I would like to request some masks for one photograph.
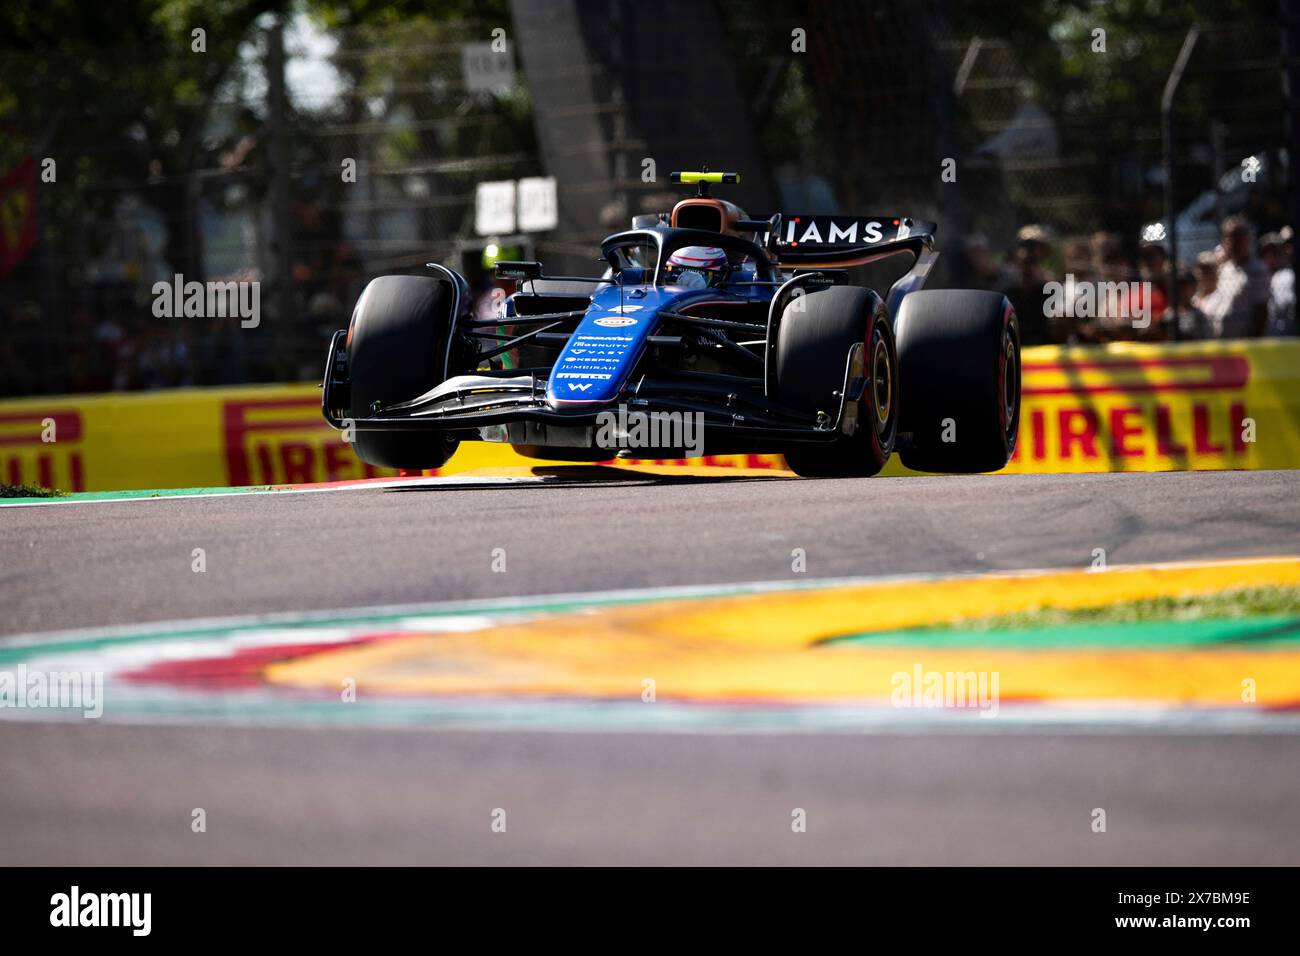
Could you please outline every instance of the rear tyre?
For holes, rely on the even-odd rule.
[[[1006,297],[995,292],[962,290],[915,291],[904,298],[896,322],[900,374],[902,385],[900,458],[912,470],[946,473],[979,473],[999,470],[1007,464],[1016,448],[1020,411],[1020,342],[1017,316]]]
[[[866,390],[857,405],[858,427],[852,435],[843,435],[830,442],[793,445],[785,451],[786,464],[801,477],[868,477],[881,471],[892,451],[897,431],[899,409],[897,359],[893,332],[880,297],[870,290],[851,286],[835,286],[791,301],[783,311],[776,347],[776,392],[783,403],[812,413],[838,414],[850,353],[856,343],[863,345],[861,373],[867,378]]]
[[[414,399],[440,383],[457,294],[448,280],[424,276],[380,276],[370,281],[357,303],[348,335],[347,359],[351,399],[350,415],[355,421],[395,404]],[[354,445],[359,458],[375,466],[399,469],[425,469],[443,466],[455,451],[459,440],[442,433],[427,431],[366,431],[356,430]]]

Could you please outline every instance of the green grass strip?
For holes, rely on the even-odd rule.
[[[962,647],[1006,646],[1041,649],[1163,647],[1200,646],[1246,641],[1253,646],[1300,641],[1300,587],[1264,587],[1202,595],[1154,598],[1087,608],[1048,608],[966,620],[935,626],[844,635],[821,642],[828,645]]]
[[[52,497],[57,497],[70,503],[81,501],[112,500],[131,500],[188,496],[246,494],[273,492],[279,490],[276,486],[253,486],[153,489],[71,493],[25,486],[0,486],[0,488],[17,488],[23,494],[6,494],[0,491],[0,498],[11,498],[10,504]]]
[[[64,491],[31,484],[14,484],[0,483],[0,498],[9,499],[27,498],[28,499],[60,497],[65,497],[69,494]]]

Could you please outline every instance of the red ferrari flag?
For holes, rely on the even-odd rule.
[[[20,263],[36,241],[36,230],[35,161],[28,155],[18,162],[0,178],[0,278],[6,275]]]

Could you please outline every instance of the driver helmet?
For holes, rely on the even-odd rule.
[[[685,246],[672,253],[668,260],[667,279],[669,283],[691,288],[716,288],[724,283],[730,271],[728,257],[724,250],[718,247],[698,246]]]

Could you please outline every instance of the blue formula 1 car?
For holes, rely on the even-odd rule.
[[[1019,423],[1020,349],[1017,318],[1003,295],[981,291],[919,291],[935,260],[934,225],[900,217],[774,215],[753,220],[733,203],[710,196],[709,183],[738,183],[737,173],[673,173],[673,182],[695,184],[699,192],[660,216],[641,217],[600,244],[606,271],[599,277],[545,277],[539,262],[498,262],[497,276],[517,283],[494,316],[475,315],[464,278],[434,263],[425,275],[387,275],[372,279],[357,302],[349,327],[332,337],[324,382],[323,412],[330,425],[347,430],[361,459],[379,466],[414,470],[443,466],[463,440],[507,442],[531,457],[583,461],[778,452],[799,476],[866,476],[878,473],[896,447],[910,469],[950,473],[986,472],[1004,467],[1014,451]],[[848,285],[848,269],[894,255],[911,255],[912,266],[882,297],[870,289]]]

